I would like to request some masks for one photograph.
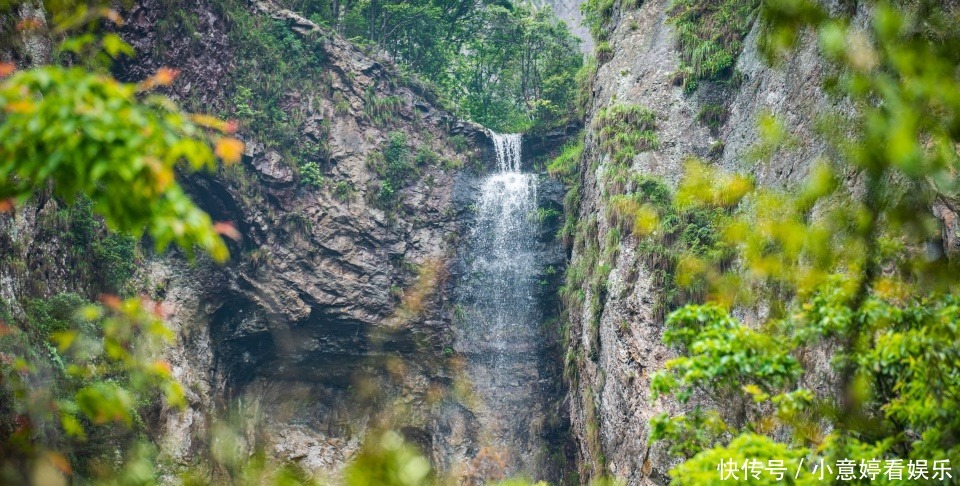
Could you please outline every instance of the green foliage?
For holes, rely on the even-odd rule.
[[[235,115],[244,119],[252,119],[259,114],[253,110],[252,105],[254,97],[254,94],[252,90],[243,86],[236,86],[236,93],[234,96],[234,107],[233,107]]]
[[[742,466],[749,460],[755,460],[765,468],[769,460],[780,460],[785,465],[792,465],[795,469],[808,450],[791,448],[787,445],[776,442],[762,435],[748,433],[739,436],[727,446],[719,446],[707,450],[670,471],[673,485],[698,485],[718,483],[720,476],[718,470],[718,464],[731,462]],[[737,484],[773,484],[779,482],[767,473],[758,474],[759,479],[742,471],[738,476]],[[795,484],[819,484],[809,474],[802,474],[799,481],[791,481]],[[783,477],[794,479],[789,468]]]
[[[448,0],[433,0],[358,2],[284,0],[283,5],[337,31],[357,44],[389,53],[404,75],[415,74],[420,79],[409,81],[422,89],[431,101],[438,104],[451,103],[458,114],[501,132],[540,131],[567,124],[571,119],[575,94],[574,76],[582,61],[576,39],[549,8],[537,8],[524,3],[468,2]],[[367,99],[364,110],[376,124],[387,126],[399,100],[383,97]]]
[[[272,254],[269,248],[265,247],[259,247],[247,253],[247,261],[252,269],[259,270],[269,265],[272,260]]]
[[[727,403],[744,403],[740,421],[719,424],[720,416],[711,415],[717,434],[698,436],[690,432],[702,428],[703,418],[659,416],[653,438],[671,440],[674,452],[691,458],[670,472],[677,485],[715,481],[720,458],[817,460],[862,459],[948,459],[953,465],[960,461],[960,425],[954,412],[960,395],[958,277],[956,260],[923,252],[929,243],[942,239],[940,226],[930,213],[934,199],[956,195],[960,135],[954,122],[960,115],[959,91],[960,41],[956,8],[924,1],[904,3],[870,2],[868,22],[852,22],[846,13],[828,14],[819,3],[802,0],[772,0],[762,7],[767,28],[761,46],[774,61],[794,47],[802,31],[814,31],[831,75],[823,89],[855,108],[844,115],[827,116],[820,135],[831,147],[831,159],[812,167],[804,184],[786,189],[754,188],[748,179],[692,163],[675,197],[677,206],[722,209],[713,234],[732,251],[736,267],[708,255],[683,254],[678,267],[678,282],[704,281],[711,304],[683,308],[670,315],[664,339],[683,353],[652,380],[655,393],[674,393],[684,401],[694,387]],[[783,124],[768,116],[760,121],[761,142],[754,155],[761,160],[791,147],[791,136]],[[831,370],[808,358],[815,349],[832,351]],[[741,309],[759,321],[748,327],[730,316],[729,308]],[[816,393],[803,385],[811,382],[827,388]],[[814,481],[801,477],[798,485]]]
[[[700,108],[697,115],[697,119],[711,130],[712,133],[716,134],[721,126],[726,122],[729,115],[728,109],[725,105],[711,104],[706,104]]]
[[[594,52],[594,56],[598,64],[603,64],[612,60],[613,56],[613,49],[611,45],[608,41],[600,41],[595,47]]]
[[[382,208],[394,208],[398,203],[399,193],[419,172],[414,162],[406,136],[403,132],[395,131],[389,133],[383,152],[371,154],[368,160],[368,165],[379,176],[378,187],[374,201]]]
[[[116,34],[95,35],[97,19],[116,15],[104,5],[48,2],[44,6],[57,23],[55,31],[66,36],[59,49],[75,68],[48,66],[18,72],[0,82],[0,198],[21,201],[51,189],[56,200],[77,203],[37,219],[40,234],[54,227],[70,246],[71,259],[82,256],[89,280],[106,292],[123,292],[136,264],[135,240],[126,234],[146,231],[161,249],[173,241],[190,255],[197,248],[221,260],[228,256],[225,246],[210,218],[190,201],[176,180],[175,171],[215,168],[215,155],[230,163],[240,158],[241,142],[220,137],[214,150],[208,145],[230,126],[213,118],[183,113],[169,100],[150,92],[156,87],[170,84],[176,73],[166,69],[136,85],[122,83],[103,73],[113,57],[133,52]],[[146,301],[102,296],[103,305],[91,305],[76,294],[59,294],[46,299],[25,299],[21,304],[25,315],[15,319],[4,303],[0,333],[0,482],[15,484],[42,483],[53,478],[78,482],[143,484],[155,480],[155,449],[145,442],[144,412],[160,406],[183,407],[185,398],[167,363],[157,358],[173,336],[158,317],[162,312]],[[106,233],[96,215],[121,233]],[[0,63],[0,79],[14,66]],[[90,32],[70,37],[72,30],[82,27]]]
[[[589,28],[592,38],[598,42],[603,42],[607,40],[609,36],[608,25],[612,19],[615,4],[615,0],[587,0],[579,5],[584,18],[583,23]]]
[[[227,107],[240,124],[268,149],[277,151],[287,163],[298,171],[300,184],[317,189],[323,185],[323,177],[318,163],[328,155],[324,140],[319,147],[300,134],[307,115],[304,109],[290,109],[289,93],[299,91],[304,96],[323,96],[323,83],[299,83],[303,78],[323,79],[324,51],[321,38],[304,40],[285,23],[250,11],[246,4],[238,0],[227,0],[223,6],[231,18],[230,41],[235,50],[229,78],[233,93],[233,106]],[[334,99],[335,109],[339,114],[342,106]],[[344,101],[348,110],[350,105]]]
[[[599,407],[597,403],[597,399],[593,396],[584,396],[582,399],[584,414],[586,447],[590,454],[591,463],[589,465],[596,476],[602,475],[606,467],[606,457],[603,451],[600,425],[600,421],[598,413]]]
[[[656,134],[656,115],[646,108],[638,105],[628,105],[616,104],[599,110],[595,117],[594,124],[599,140],[600,149],[611,155],[615,166],[626,168],[631,164],[634,156],[642,152],[657,148],[659,144],[659,139]]]
[[[561,212],[553,208],[544,208],[540,207],[542,208],[537,208],[536,212],[532,216],[532,218],[537,224],[542,225],[548,224],[560,216]]]
[[[461,135],[454,135],[448,138],[450,144],[456,151],[461,153],[467,151],[469,148],[469,141],[465,136]]]
[[[16,198],[22,202],[48,181],[52,181],[55,193],[63,200],[72,201],[81,193],[89,196],[97,213],[102,215],[111,228],[123,231],[138,232],[145,228],[160,249],[174,242],[191,255],[197,246],[220,260],[227,258],[227,250],[208,215],[193,204],[175,178],[174,167],[184,161],[193,170],[215,168],[215,156],[207,142],[208,135],[167,100],[144,92],[145,87],[121,83],[111,78],[82,69],[50,66],[17,73],[0,83],[0,108],[5,114],[0,123],[0,198]]]
[[[687,92],[693,92],[701,80],[721,80],[729,77],[732,73],[734,64],[743,47],[743,40],[755,19],[760,0],[674,0],[668,12],[670,22],[676,28],[681,60],[681,65],[677,74],[679,81]]]
[[[576,183],[579,177],[579,165],[583,152],[584,144],[582,135],[574,137],[561,148],[560,154],[547,164],[547,170],[550,176],[556,178],[568,186]]]
[[[624,186],[624,193],[609,197],[607,217],[612,227],[627,231],[639,240],[638,251],[638,263],[643,263],[654,276],[654,283],[660,287],[659,298],[656,302],[655,315],[661,319],[669,309],[683,302],[701,295],[705,286],[704,278],[676,272],[692,258],[699,258],[717,262],[729,261],[729,249],[719,236],[717,229],[724,216],[723,212],[714,209],[698,207],[684,207],[677,204],[673,192],[663,183],[655,179],[637,175]]]
[[[312,223],[308,217],[301,211],[288,211],[282,217],[282,227],[288,232],[293,235],[308,235],[312,229]]]
[[[72,293],[62,293],[46,299],[32,299],[27,302],[26,309],[28,328],[39,339],[48,339],[56,333],[67,331],[71,329],[80,327],[86,322],[76,316],[77,311],[88,303],[87,299]]]
[[[564,222],[557,234],[565,246],[569,247],[573,242],[573,238],[577,223],[577,214],[580,209],[580,161],[583,156],[583,136],[578,136],[573,138],[563,146],[559,155],[547,164],[547,171],[551,176],[560,180],[567,189],[563,204]]]
[[[709,305],[703,306],[688,305],[672,313],[667,320],[663,340],[667,345],[677,346],[686,351],[687,355],[668,361],[663,370],[656,373],[651,382],[651,388],[654,393],[676,392],[680,402],[686,402],[696,387],[707,385],[712,388],[727,388],[739,386],[756,385],[768,390],[780,388],[798,378],[801,372],[801,367],[795,358],[789,354],[780,341],[767,333],[759,332],[743,325],[721,308]]]
[[[385,126],[393,122],[402,103],[401,99],[396,96],[381,96],[376,93],[374,88],[370,87],[365,91],[363,101],[363,109],[366,116],[377,126]]]
[[[351,182],[345,181],[338,181],[333,189],[333,193],[336,198],[342,201],[347,201],[353,198],[356,190]]]
[[[585,118],[587,112],[590,106],[592,100],[595,80],[598,67],[596,58],[588,58],[577,72],[575,78],[577,85],[576,107],[579,118]]]
[[[415,164],[417,167],[430,166],[436,166],[440,161],[439,156],[428,148],[420,148],[417,152],[415,160]]]
[[[650,436],[650,441],[665,440],[670,444],[669,453],[673,455],[689,458],[704,450],[718,443],[728,428],[716,411],[705,411],[697,406],[689,413],[671,417],[666,413],[662,413],[652,418],[650,422],[651,429]]]
[[[344,473],[345,483],[350,486],[363,486],[375,484],[402,486],[415,486],[433,483],[430,463],[411,446],[405,443],[401,435],[391,431],[368,439],[362,451],[355,461],[351,463]]]
[[[301,164],[299,168],[300,182],[310,187],[317,188],[323,187],[325,180],[318,164],[312,161],[308,161]]]
[[[898,432],[903,429],[917,432],[915,439],[897,438],[901,441],[889,444],[890,450],[897,451],[899,445],[909,446],[912,457],[948,458],[955,459],[960,456],[960,443],[956,438],[956,431],[960,430],[960,420],[954,412],[960,404],[960,369],[957,365],[960,360],[960,300],[953,296],[922,299],[904,308],[877,300],[867,303],[864,310],[857,316],[867,320],[868,329],[877,332],[871,348],[858,357],[858,369],[863,379],[871,381],[877,395],[871,398],[872,404],[882,412],[887,426]]]
[[[129,282],[136,270],[140,256],[137,250],[137,241],[132,237],[122,233],[111,232],[103,227],[102,221],[95,215],[92,200],[82,195],[70,204],[56,201],[60,207],[55,213],[42,213],[38,219],[37,239],[56,238],[64,244],[55,252],[41,255],[40,262],[34,264],[32,271],[36,275],[49,266],[64,266],[60,270],[65,279],[71,282],[82,283],[80,287],[86,287],[89,295],[104,293],[127,295],[132,291]],[[38,284],[40,279],[32,277]]]
[[[109,233],[107,236],[93,245],[93,255],[101,265],[100,269],[103,275],[101,280],[106,290],[116,293],[122,293],[127,283],[133,275],[137,267],[136,240],[131,236],[120,233]]]
[[[468,116],[479,123],[501,132],[537,132],[568,123],[575,107],[576,85],[574,77],[582,62],[576,40],[569,31],[548,9],[537,9],[515,4],[508,8],[491,5],[479,11],[471,34],[464,38],[463,49],[454,52],[469,52],[470,56],[454,56],[453,61],[453,74],[445,89]]]
[[[144,432],[142,412],[162,399],[175,408],[184,405],[181,387],[171,376],[169,364],[155,359],[160,348],[173,337],[151,309],[137,299],[122,301],[112,298],[103,306],[91,305],[77,295],[62,294],[47,300],[32,300],[27,307],[26,333],[15,327],[6,328],[0,339],[0,352],[11,358],[0,361],[0,370],[6,393],[0,401],[0,411],[5,423],[21,423],[20,427],[12,432],[5,429],[3,439],[5,447],[0,472],[10,482],[26,481],[35,467],[49,467],[46,462],[59,457],[58,467],[74,468],[75,473],[97,481],[121,477],[126,469],[139,461],[142,449],[136,434]],[[87,443],[102,444],[110,441],[110,451],[87,447]],[[147,466],[147,479],[153,475],[152,466]],[[35,387],[40,382],[45,384],[40,390]]]

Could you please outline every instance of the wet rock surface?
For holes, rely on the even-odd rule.
[[[563,403],[566,390],[563,385],[557,292],[567,259],[556,237],[561,222],[563,189],[559,183],[542,175],[517,170],[523,165],[517,160],[513,167],[478,179],[470,187],[475,205],[468,218],[471,227],[459,249],[455,269],[457,283],[452,352],[461,360],[469,393],[461,408],[444,413],[438,420],[444,430],[464,430],[452,437],[441,437],[444,449],[450,451],[448,467],[467,484],[483,484],[487,481],[520,476],[559,483],[573,470],[573,449],[569,440],[567,411]]]

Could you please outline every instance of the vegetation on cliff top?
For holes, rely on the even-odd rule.
[[[575,98],[575,74],[582,62],[577,40],[549,8],[533,7],[521,2],[438,0],[349,2],[336,0],[313,1],[283,0],[281,4],[341,34],[355,43],[387,52],[403,70],[412,73],[450,102],[461,115],[500,132],[538,132],[572,122]]]

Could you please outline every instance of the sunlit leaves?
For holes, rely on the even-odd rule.
[[[810,0],[766,0],[761,5],[761,17],[766,21],[765,26],[766,31],[759,42],[762,51],[769,61],[776,63],[781,60],[795,48],[798,43],[801,29],[810,23],[818,23],[827,18],[827,13],[818,2]]]
[[[64,437],[81,443],[88,440],[104,440],[105,435],[116,434],[124,430],[138,431],[144,421],[140,415],[145,406],[163,401],[170,407],[183,407],[185,403],[183,391],[172,374],[169,364],[156,358],[174,336],[161,320],[162,312],[152,303],[137,298],[124,300],[106,296],[103,305],[85,305],[73,311],[66,309],[78,323],[49,336],[57,347],[49,347],[48,356],[36,355],[25,341],[25,332],[17,330],[0,337],[0,369],[7,391],[18,398],[12,405],[12,411],[31,419],[26,431],[39,436],[56,436],[56,432],[50,428],[58,425]],[[23,356],[14,360],[6,359],[11,350]],[[42,448],[52,445],[41,439],[36,445]],[[41,380],[46,385],[36,390],[35,385]],[[60,365],[51,367],[49,360]],[[66,442],[58,447],[68,447]]]
[[[146,229],[160,249],[174,242],[191,255],[197,246],[221,261],[228,254],[208,215],[195,206],[176,181],[175,170],[182,161],[192,169],[212,169],[215,165],[214,154],[205,139],[207,135],[166,99],[154,96],[139,97],[137,86],[120,83],[108,77],[76,68],[43,67],[15,74],[0,85],[0,109],[7,113],[0,126],[0,198],[13,197],[24,200],[50,180],[57,195],[71,201],[80,193],[90,196],[97,211],[112,229],[135,232]],[[229,138],[218,141],[217,154],[225,160],[234,163],[242,151],[242,143]],[[163,84],[170,75],[160,72],[153,84]]]
[[[682,485],[698,485],[719,483],[718,465],[730,461],[735,464],[742,465],[750,459],[766,466],[768,460],[779,460],[795,468],[801,459],[807,455],[808,450],[794,448],[759,434],[747,433],[734,438],[728,446],[719,446],[706,450],[670,471],[672,479],[671,484]],[[737,477],[745,479],[736,482],[743,484],[772,484],[776,482],[772,476],[765,475],[759,479],[749,477],[743,472]],[[814,484],[816,481],[801,481],[800,484]]]
[[[685,175],[676,196],[676,204],[681,207],[701,206],[722,207],[729,207],[737,204],[753,187],[752,180],[742,175],[720,171],[695,159],[689,159],[685,165]]]
[[[112,382],[97,382],[85,387],[76,393],[75,400],[80,411],[96,425],[100,425],[110,422],[119,422],[129,426],[133,420],[129,412],[133,409],[134,401],[131,393]]]
[[[161,68],[152,76],[144,80],[137,84],[137,91],[148,91],[160,86],[170,86],[179,75],[179,70],[170,68]],[[212,118],[202,115],[193,115],[191,118],[196,124],[210,128],[216,128]]]
[[[717,444],[729,427],[716,411],[696,407],[690,413],[673,416],[663,413],[652,418],[650,422],[651,430],[650,441],[665,440],[670,444],[669,451],[672,455],[691,457],[703,450]]]
[[[763,113],[759,118],[757,125],[757,140],[746,155],[747,161],[761,161],[768,160],[781,150],[789,150],[798,146],[801,142],[794,134],[790,133],[782,121],[775,116],[769,113]]]
[[[114,33],[107,34],[103,36],[98,36],[91,33],[69,37],[62,42],[58,47],[58,51],[69,53],[78,54],[90,49],[99,49],[108,56],[112,58],[116,58],[122,55],[133,57],[135,53],[132,47],[118,35]]]
[[[215,150],[216,155],[226,163],[231,164],[238,162],[242,155],[244,147],[243,143],[238,140],[231,138],[222,138],[216,141]]]
[[[686,355],[668,361],[664,369],[653,376],[651,387],[654,394],[676,393],[681,402],[687,401],[695,387],[704,385],[718,387],[749,383],[771,390],[781,387],[800,376],[802,369],[798,361],[773,337],[766,333],[751,329],[741,324],[724,310],[715,306],[687,306],[676,311],[668,317],[663,339],[666,344],[681,346],[687,351]]]
[[[872,378],[882,385],[880,399],[887,402],[882,404],[881,409],[885,415],[896,422],[908,424],[915,430],[924,432],[911,445],[919,456],[942,457],[958,457],[960,446],[952,436],[960,427],[960,420],[954,412],[960,404],[960,305],[954,297],[935,299],[925,299],[903,310],[878,300],[872,305],[868,319],[871,328],[878,332],[873,348],[859,357],[860,365]]]

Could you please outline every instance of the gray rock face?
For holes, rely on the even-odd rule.
[[[356,449],[369,420],[378,414],[377,404],[356,398],[359,379],[382,381],[390,391],[377,399],[402,399],[411,411],[404,424],[430,438],[426,393],[444,379],[435,363],[442,363],[441,349],[450,341],[446,271],[450,264],[463,209],[454,206],[451,197],[459,176],[436,165],[420,168],[420,176],[402,191],[400,207],[390,212],[373,205],[376,178],[366,160],[382,149],[388,130],[404,130],[412,147],[430,148],[442,158],[467,163],[482,156],[476,145],[460,154],[448,144],[450,115],[435,110],[409,87],[391,87],[388,67],[367,58],[339,38],[328,38],[325,47],[336,89],[353,108],[347,116],[335,116],[331,100],[308,100],[295,108],[309,112],[300,135],[315,140],[325,136],[331,159],[321,168],[330,184],[320,189],[296,184],[292,165],[276,151],[265,150],[259,142],[249,138],[241,174],[193,175],[186,181],[194,198],[216,219],[235,223],[244,240],[231,248],[234,259],[226,266],[204,265],[187,267],[172,257],[155,261],[152,272],[165,289],[164,301],[173,311],[171,318],[180,335],[180,345],[171,352],[177,373],[193,392],[188,414],[165,413],[161,422],[162,442],[175,461],[190,462],[205,442],[205,417],[216,408],[241,406],[258,443],[280,458],[295,460],[310,469],[334,473]],[[394,126],[377,127],[359,110],[365,90],[404,99]],[[206,52],[211,57],[179,64],[185,80],[215,78],[219,72],[206,72],[219,56],[231,50],[226,46]],[[271,11],[261,5],[261,14],[291,21],[295,33],[317,36],[321,28],[287,11]],[[215,47],[226,38],[223,21],[199,3],[198,18],[209,19]],[[155,4],[143,1],[132,14],[135,19],[151,19]],[[461,132],[479,142],[486,139],[478,127],[461,125]],[[436,268],[421,292],[417,268]],[[134,22],[131,36],[154,31],[149,22]],[[405,299],[420,291],[418,309],[406,309]],[[394,376],[385,368],[399,358],[404,368]],[[347,194],[334,194],[336,182],[352,188]],[[142,63],[127,76],[134,77],[150,63]],[[328,135],[319,128],[323,120],[331,122]],[[209,95],[215,99],[223,96],[211,85]],[[168,59],[184,60],[174,49]]]
[[[683,162],[690,156],[698,156],[728,170],[753,174],[761,185],[791,185],[802,179],[811,163],[827,149],[812,132],[818,115],[836,108],[818,88],[824,71],[813,44],[808,42],[780,68],[774,70],[763,63],[756,49],[757,26],[749,35],[736,67],[744,79],[733,88],[708,83],[689,96],[671,83],[671,75],[679,66],[675,34],[666,17],[669,0],[647,0],[636,10],[614,12],[615,27],[611,35],[613,58],[599,68],[593,95],[593,107],[588,117],[585,155],[581,165],[583,186],[580,218],[607,214],[598,178],[608,163],[597,146],[597,134],[590,129],[592,116],[600,108],[620,103],[641,105],[655,112],[660,147],[633,158],[632,171],[655,176],[675,185],[683,171]],[[661,445],[648,445],[650,418],[664,411],[680,412],[679,405],[667,399],[652,401],[649,393],[650,376],[675,354],[662,344],[663,318],[654,310],[663,289],[651,270],[638,260],[637,239],[623,237],[616,261],[602,262],[612,266],[600,323],[600,347],[596,361],[584,359],[578,370],[578,386],[571,392],[572,422],[578,440],[582,478],[609,473],[631,484],[661,484],[668,481],[667,472],[675,463]],[[757,139],[756,122],[763,113],[776,114],[802,143],[788,151],[777,152],[770,161],[752,163],[744,156]],[[725,104],[730,115],[720,128],[712,131],[697,119],[698,111],[709,104]],[[588,305],[582,315],[571,315],[574,346],[590,350]],[[598,229],[595,243],[602,248],[610,228],[603,216],[597,217]],[[710,152],[719,141],[725,144],[722,153]],[[737,410],[736,403],[723,403],[721,410]],[[595,172],[588,170],[595,159],[601,162]],[[599,448],[591,448],[592,437],[599,437]],[[574,253],[573,264],[582,256]]]

